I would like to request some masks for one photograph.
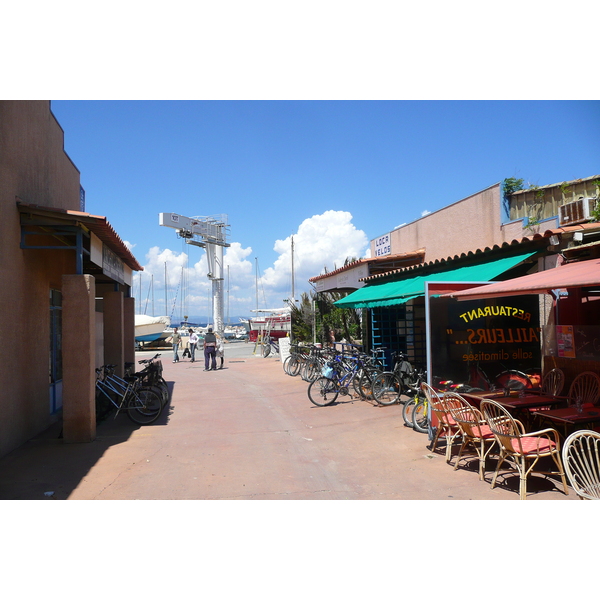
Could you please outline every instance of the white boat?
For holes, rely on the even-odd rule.
[[[151,342],[156,340],[161,337],[163,333],[170,325],[170,317],[164,316],[155,317],[144,315],[135,315],[135,341],[140,343],[143,342]]]

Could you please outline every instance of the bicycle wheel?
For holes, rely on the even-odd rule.
[[[428,432],[429,419],[428,414],[428,403],[425,399],[420,399],[416,404],[413,413],[412,417],[413,423],[413,429],[419,432],[424,433]]]
[[[359,396],[364,399],[365,396],[363,394],[364,390],[362,390],[361,386],[361,382],[364,372],[361,370],[356,373],[352,380],[352,386],[355,393]]]
[[[285,360],[283,364],[283,368],[284,372],[288,375],[291,375],[290,370],[290,366],[292,359],[294,359],[293,355],[289,355]]]
[[[400,394],[401,385],[397,376],[392,372],[385,372],[378,375],[373,381],[373,396],[379,405],[392,405],[398,402]]]
[[[300,369],[300,376],[303,381],[309,381],[309,379],[307,379],[307,374],[309,367],[311,363],[311,359],[307,359],[309,360],[304,361]]]
[[[157,420],[161,413],[162,409],[162,405],[160,395],[149,389],[142,389],[130,395],[127,404],[126,411],[129,418],[135,423],[144,425],[149,424]]]
[[[289,367],[289,375],[294,377],[298,375],[302,366],[303,363],[304,362],[297,357],[295,355],[290,362]]]
[[[402,414],[405,426],[412,428],[414,427],[413,418],[413,413],[417,403],[421,399],[415,395],[414,397],[406,401],[403,407]]]
[[[168,388],[164,387],[161,385],[156,384],[150,386],[148,388],[159,395],[161,402],[161,408],[165,407],[168,401],[169,397]]]
[[[306,363],[304,369],[303,379],[308,382],[312,382],[313,381],[320,376],[322,368],[321,364],[317,359],[311,360]]]
[[[166,401],[167,403],[170,398],[170,391],[169,386],[165,379],[161,376],[158,381],[158,385],[163,391],[166,396]]]
[[[308,396],[311,402],[317,406],[326,406],[332,404],[337,398],[339,393],[339,389],[338,385],[335,381],[322,376],[318,378],[309,385],[308,390]]]
[[[358,392],[363,399],[368,400],[373,399],[373,382],[376,377],[381,374],[381,372],[375,371],[365,371],[360,379]]]

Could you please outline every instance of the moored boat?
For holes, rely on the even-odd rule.
[[[139,343],[150,342],[154,341],[161,337],[163,333],[170,325],[170,318],[167,316],[154,317],[146,315],[135,315],[135,341]]]
[[[249,319],[244,323],[248,326],[249,342],[256,342],[260,335],[262,340],[268,337],[278,339],[291,335],[291,309],[287,307],[276,309],[264,309],[254,310],[251,312],[265,313]]]

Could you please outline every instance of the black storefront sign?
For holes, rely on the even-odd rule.
[[[429,348],[429,366],[433,379],[452,380],[456,383],[463,383],[484,389],[495,382],[498,375],[512,370],[539,375],[541,363],[541,330],[539,324],[539,300],[537,296],[517,296],[502,298],[481,300],[459,301],[453,298],[430,297],[429,318],[430,343]]]

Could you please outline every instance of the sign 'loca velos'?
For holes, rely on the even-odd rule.
[[[375,240],[375,257],[383,256],[391,254],[391,249],[390,234],[385,234]]]

